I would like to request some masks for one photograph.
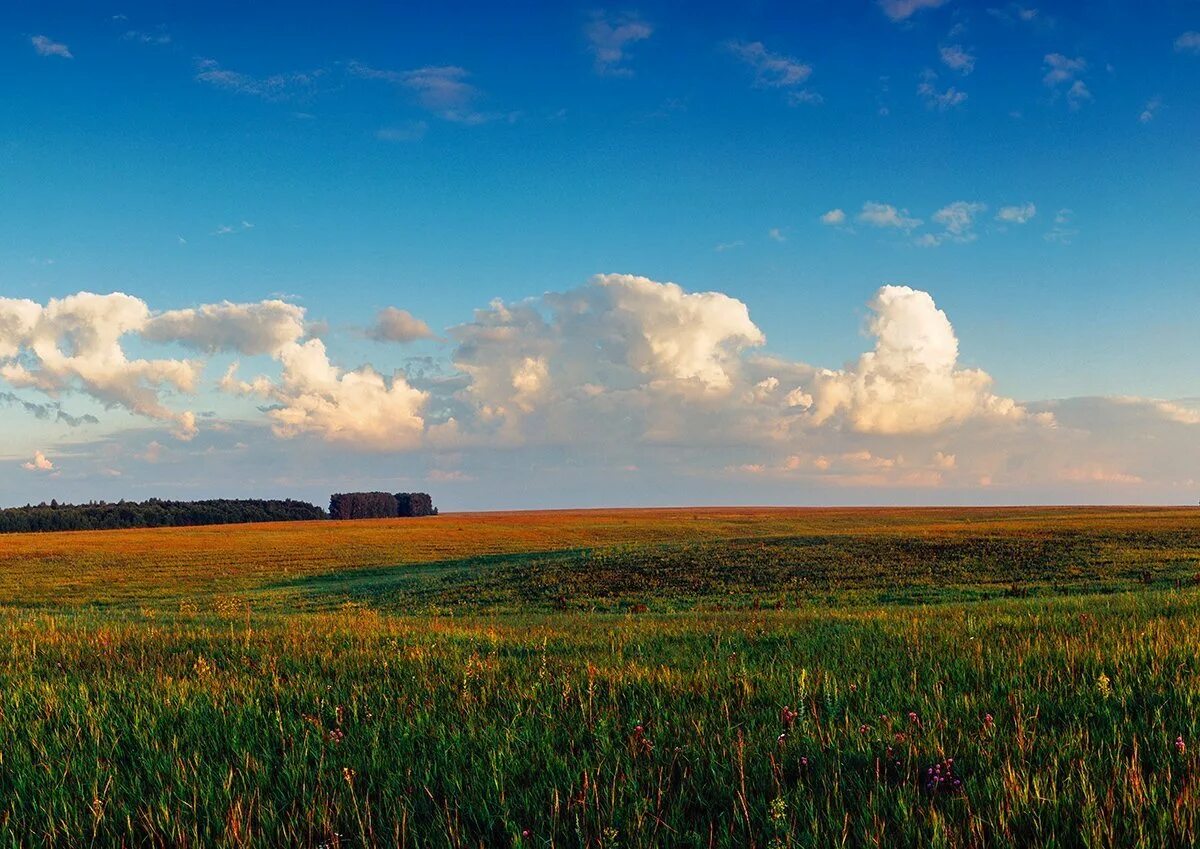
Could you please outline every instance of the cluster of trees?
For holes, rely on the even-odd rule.
[[[237,500],[221,499],[186,502],[151,499],[143,502],[93,502],[81,505],[60,504],[56,502],[0,510],[0,533],[44,531],[59,531],[224,524],[323,519],[327,515],[319,506],[294,500]]]
[[[437,515],[437,509],[433,506],[431,496],[426,493],[408,493],[362,492],[334,494],[331,498],[329,512],[330,517],[334,519],[356,519],[404,517]]]

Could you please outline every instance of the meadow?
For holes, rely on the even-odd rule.
[[[431,518],[0,536],[0,846],[822,847],[827,846],[1194,846],[1200,839],[1200,512],[1192,509],[1089,509],[821,510],[745,509],[449,514]]]

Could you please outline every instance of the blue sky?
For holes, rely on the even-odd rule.
[[[0,29],[0,297],[46,305],[79,292],[125,293],[145,304],[148,321],[163,311],[279,299],[305,311],[303,343],[320,338],[331,364],[349,374],[365,364],[416,389],[420,436],[396,441],[329,438],[328,422],[280,435],[279,412],[296,409],[281,351],[147,337],[131,324],[119,343],[127,359],[206,358],[192,386],[158,387],[164,408],[210,413],[181,441],[179,420],[138,410],[77,368],[0,382],[0,424],[9,444],[0,501],[156,494],[235,494],[227,473],[211,467],[223,433],[252,455],[256,490],[291,488],[308,497],[382,467],[384,478],[443,484],[452,505],[503,505],[513,468],[528,469],[528,504],[694,501],[695,480],[722,481],[741,501],[1191,500],[1193,489],[1177,458],[1197,445],[1189,414],[1171,412],[1157,453],[1122,455],[1129,398],[1189,412],[1197,395],[1193,326],[1200,311],[1200,158],[1200,7],[1195,3],[970,3],[960,0],[853,2],[492,7],[463,4],[203,4],[14,3]],[[827,415],[806,374],[794,378],[815,405],[754,423],[781,438],[751,435],[743,384],[765,356],[864,377],[859,357],[879,341],[877,290],[893,283],[926,294],[951,321],[959,371],[984,370],[994,396],[1015,401],[1033,419],[1064,399],[1091,399],[1092,406],[1023,436],[1007,458],[1057,455],[1043,439],[1090,442],[1064,471],[999,475],[995,435],[979,435],[979,415],[950,414],[899,433],[846,401]],[[697,430],[629,431],[620,445],[555,433],[578,404],[568,380],[602,388],[608,415],[629,375],[584,380],[565,349],[592,332],[603,348],[616,332],[630,347],[613,356],[643,379],[637,406],[735,432],[714,451]],[[763,341],[732,320],[723,301],[702,339],[732,378],[637,353],[645,342],[660,355],[677,320],[629,327],[625,314],[641,283],[589,284],[595,274],[623,274],[743,303]],[[543,316],[553,310],[557,292],[597,317],[589,327],[509,327],[525,341],[502,381],[507,393],[531,359],[538,391],[526,398],[486,396],[464,346],[478,341],[477,310],[534,297]],[[373,341],[369,329],[379,309],[402,308],[431,328],[427,338]],[[937,481],[897,472],[946,440],[969,438]],[[216,385],[232,360],[276,382],[257,399]],[[833,458],[865,453],[894,464],[832,481]],[[887,403],[913,406],[941,397],[909,373]],[[37,418],[25,404],[51,404],[98,419],[76,427]],[[32,337],[14,343],[12,362],[46,370]],[[656,288],[654,313],[700,306]],[[801,478],[786,474],[787,457],[826,458]],[[84,319],[44,316],[43,337]],[[664,378],[709,384],[698,401]],[[450,417],[463,427],[454,440],[437,433]],[[484,422],[503,406],[505,427]]]

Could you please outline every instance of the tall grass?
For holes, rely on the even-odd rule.
[[[1108,569],[1106,594],[1060,594],[1049,581],[1040,596],[927,604],[829,601],[828,593],[791,595],[785,608],[722,610],[703,592],[689,602],[682,576],[720,548],[719,534],[681,555],[668,538],[603,548],[649,576],[645,552],[669,551],[660,588],[680,593],[663,610],[637,614],[555,608],[517,593],[472,610],[463,590],[490,570],[486,561],[454,566],[455,583],[435,568],[413,586],[422,610],[432,598],[455,615],[408,614],[387,569],[365,573],[367,592],[289,584],[281,562],[233,594],[207,581],[204,568],[259,572],[234,561],[194,565],[181,587],[146,554],[128,587],[114,586],[81,603],[72,593],[82,567],[66,546],[56,555],[66,598],[0,609],[0,846],[824,847],[829,846],[1196,846],[1200,739],[1200,589],[1165,580],[1195,553],[1185,528],[1156,529],[1144,519],[1122,550],[1153,574]],[[601,577],[580,583],[577,558],[540,572],[572,592],[594,593]],[[753,565],[738,540],[755,534],[753,521],[725,528],[733,562]],[[740,591],[769,594],[780,573],[769,567]],[[880,559],[898,558],[894,533],[880,521]],[[286,609],[314,593],[327,601],[325,611]],[[1099,522],[1089,532],[1105,552],[1109,533]],[[112,544],[77,534],[81,551]],[[571,551],[547,530],[545,551]],[[767,567],[783,556],[770,546],[759,553]],[[1171,551],[1159,561],[1144,552]]]

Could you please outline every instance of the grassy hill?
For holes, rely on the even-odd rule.
[[[293,524],[7,536],[0,545],[0,846],[416,846],[456,847],[1191,846],[1200,840],[1200,587],[1200,513],[1187,509],[819,510],[742,509],[448,515],[426,520]]]

